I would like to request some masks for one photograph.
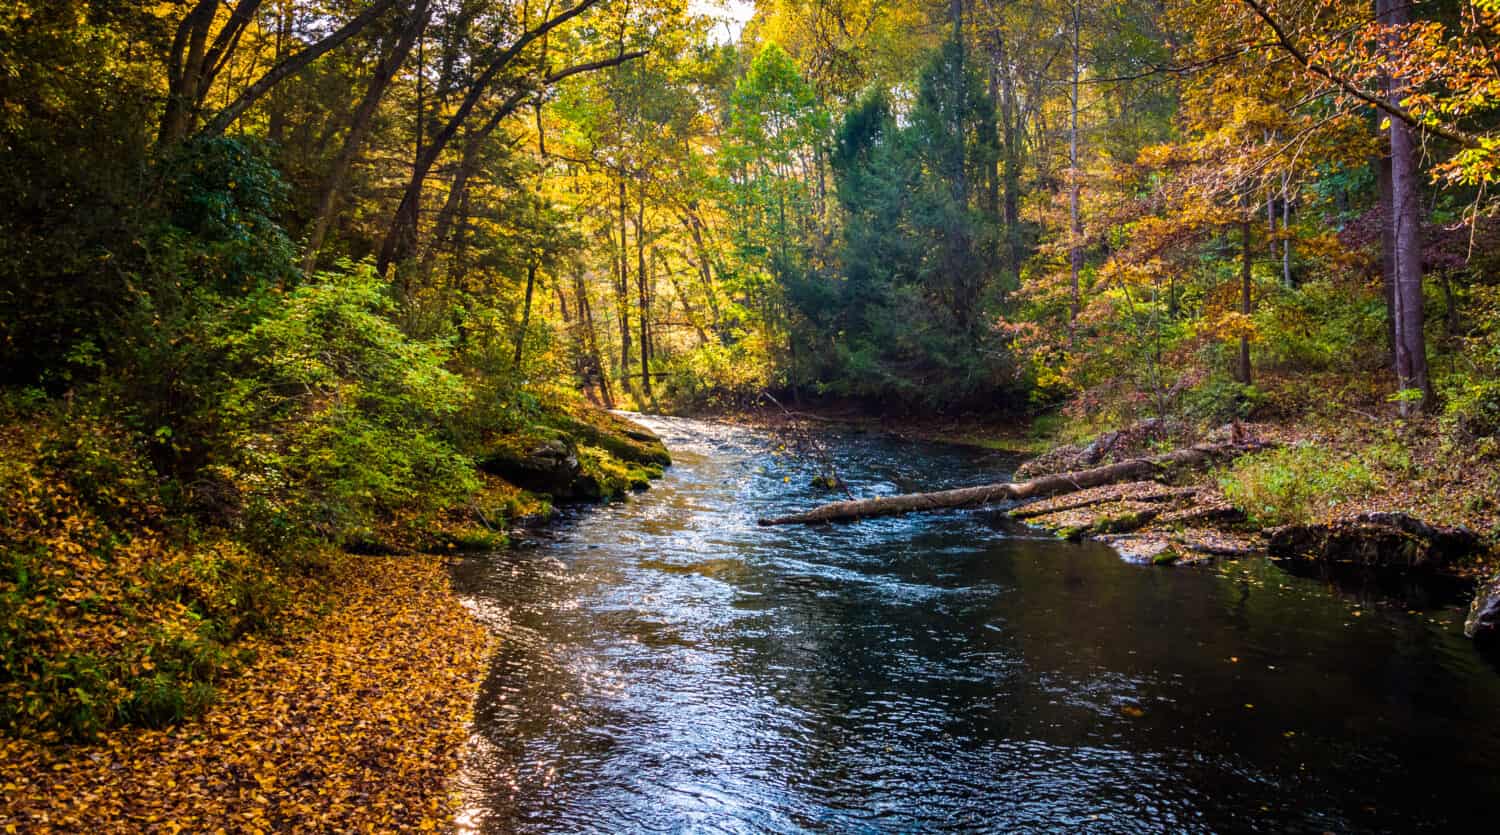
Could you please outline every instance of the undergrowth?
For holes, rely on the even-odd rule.
[[[1297,444],[1242,457],[1219,474],[1218,482],[1226,497],[1256,525],[1271,526],[1314,522],[1335,512],[1342,504],[1368,496],[1380,487],[1375,477],[1363,462],[1342,456],[1326,448],[1309,444]]]

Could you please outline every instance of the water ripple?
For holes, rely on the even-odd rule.
[[[1009,536],[993,511],[973,511],[817,528],[759,528],[755,519],[828,499],[810,484],[819,468],[782,452],[778,440],[757,432],[689,420],[649,418],[678,461],[658,488],[629,502],[569,514],[553,531],[512,552],[464,561],[454,575],[470,609],[503,639],[480,697],[462,784],[466,801],[460,829],[487,832],[1137,832],[1446,830],[1488,814],[1488,800],[1500,794],[1500,681],[1459,638],[1409,617],[1350,619],[1340,602],[1310,582],[1277,576],[1276,582],[1127,565],[1102,547]],[[832,444],[839,472],[862,495],[973,484],[1004,477],[1004,458],[848,435]]]

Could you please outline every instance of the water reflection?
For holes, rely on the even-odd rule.
[[[1217,572],[1128,566],[1103,547],[1008,536],[997,514],[978,512],[883,520],[833,528],[757,528],[754,519],[820,501],[811,465],[774,454],[777,440],[742,430],[682,420],[653,420],[679,462],[660,487],[631,501],[577,514],[550,537],[515,552],[466,561],[456,579],[474,608],[504,639],[480,698],[466,776],[466,828],[489,832],[742,832],[974,830],[1206,831],[1441,830],[1480,817],[1500,789],[1500,677],[1478,660],[1443,612],[1424,616],[1337,595],[1258,560]],[[976,460],[967,452],[855,436],[834,445],[840,472],[858,494],[947,487],[993,479],[1004,462]]]

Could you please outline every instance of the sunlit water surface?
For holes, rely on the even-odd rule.
[[[653,490],[628,501],[573,513],[539,542],[461,563],[455,581],[474,611],[503,638],[481,694],[463,782],[465,829],[487,832],[1305,831],[1452,831],[1455,824],[1486,821],[1500,805],[1500,675],[1463,640],[1448,608],[1414,614],[1381,598],[1336,592],[1257,560],[1214,571],[1128,565],[1106,547],[1018,535],[996,512],[949,513],[817,528],[760,528],[755,518],[828,500],[810,486],[815,464],[777,451],[777,437],[689,419],[647,419],[673,451],[676,464]],[[854,435],[830,444],[840,472],[858,495],[960,486],[1003,478],[1011,462],[977,452]]]

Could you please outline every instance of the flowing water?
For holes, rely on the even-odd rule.
[[[1015,531],[997,512],[971,511],[817,528],[759,528],[754,519],[828,500],[810,485],[815,464],[777,451],[779,439],[760,432],[682,419],[642,419],[665,437],[677,463],[652,491],[627,501],[573,513],[539,542],[461,563],[455,577],[467,601],[503,640],[479,699],[464,780],[463,827],[480,832],[1345,831],[1453,831],[1460,824],[1489,821],[1500,804],[1500,674],[1462,639],[1452,607],[1413,612],[1384,598],[1334,590],[1256,560],[1208,570],[1131,565],[1104,546],[1068,544]],[[840,473],[859,496],[995,481],[1009,462],[979,452],[851,435],[829,443]]]

